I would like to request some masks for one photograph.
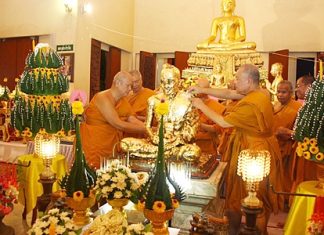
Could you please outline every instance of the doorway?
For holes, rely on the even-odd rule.
[[[309,75],[314,76],[314,62],[315,58],[313,57],[302,57],[297,59],[296,74],[296,82],[298,78],[304,75]]]

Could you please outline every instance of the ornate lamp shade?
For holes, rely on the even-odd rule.
[[[52,158],[53,158],[58,154],[60,147],[60,140],[58,136],[45,133],[46,134],[42,134],[38,133],[35,138],[35,147],[34,151],[36,155],[42,158],[43,158],[45,167],[44,171],[41,174],[41,178],[46,179],[50,179],[55,177],[55,174],[51,171],[50,167]]]
[[[263,180],[267,176],[269,175],[270,171],[270,166],[271,156],[269,152],[265,150],[255,150],[247,149],[242,151],[241,151],[239,155],[238,160],[237,174],[242,177],[242,178],[246,183],[247,190],[249,195],[244,199],[244,203],[249,206],[259,206],[260,202],[256,195],[256,191],[258,190],[258,186],[259,182]]]

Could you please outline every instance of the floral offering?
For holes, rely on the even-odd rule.
[[[97,170],[97,180],[95,188],[96,192],[97,198],[101,198],[102,197],[108,199],[108,200],[125,198],[129,199],[134,196],[138,189],[140,185],[136,174],[131,172],[130,168],[120,164],[119,160],[114,160],[111,164],[106,170]]]
[[[314,213],[311,218],[310,220],[309,218],[310,224],[308,228],[307,227],[309,234],[314,235],[323,235],[324,233],[324,227],[323,229],[324,221],[324,214],[322,213]]]
[[[139,223],[140,224],[132,224],[127,227],[126,235],[153,235],[153,233],[152,232],[148,232],[147,229],[143,224]]]
[[[16,181],[4,176],[0,178],[0,216],[3,216],[9,214],[13,209],[13,203],[16,203],[17,201],[18,195],[18,191],[17,189],[18,185]]]
[[[308,160],[312,160],[316,161],[321,162],[324,160],[324,154],[321,150],[320,152],[320,148],[318,145],[317,140],[318,139],[305,137],[303,140],[303,142],[298,142],[298,146],[297,147],[296,152],[299,157],[303,157]]]
[[[59,209],[55,208],[48,211],[48,214],[36,220],[36,221],[32,228],[28,231],[28,235],[48,235],[46,234],[53,235],[77,235],[81,234],[81,229],[78,229],[73,223],[71,219],[72,215],[67,212],[60,211]]]

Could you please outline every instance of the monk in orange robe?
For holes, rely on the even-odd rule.
[[[283,167],[283,171],[280,172],[283,185],[283,191],[290,192],[292,185],[292,177],[291,172],[293,161],[293,157],[294,151],[293,147],[295,142],[291,137],[281,133],[282,128],[287,128],[291,130],[293,129],[294,124],[298,111],[302,105],[301,103],[292,99],[293,93],[293,88],[291,82],[284,80],[278,84],[277,89],[277,98],[278,102],[274,104],[274,120],[273,131],[277,138],[280,148],[282,160]]]
[[[133,93],[128,96],[127,99],[132,108],[135,113],[137,118],[143,121],[145,121],[147,110],[147,101],[152,95],[156,95],[154,91],[148,88],[144,88],[143,86],[143,82],[141,73],[137,70],[133,70],[129,72],[133,77],[132,88]]]
[[[262,214],[257,220],[257,225],[262,232],[266,234],[266,226],[271,212],[278,212],[280,203],[278,196],[274,194],[267,188],[267,180],[277,189],[281,190],[280,181],[277,174],[281,169],[280,152],[278,143],[275,137],[272,133],[273,117],[272,105],[270,101],[270,94],[259,88],[259,71],[254,65],[246,64],[239,69],[236,75],[236,90],[204,88],[194,87],[189,89],[195,93],[201,93],[218,96],[218,98],[233,99],[240,99],[231,112],[224,117],[210,110],[200,99],[196,98],[192,100],[194,106],[203,112],[216,123],[225,128],[231,127],[235,129],[230,138],[225,155],[225,159],[230,159],[228,163],[226,179],[226,202],[227,214],[229,218],[229,234],[237,234],[240,227],[241,217],[241,201],[247,194],[243,180],[237,174],[238,155],[243,149],[266,150],[270,151],[271,157],[271,168],[269,177],[260,182],[257,194],[262,201],[264,210]]]
[[[125,97],[128,95],[131,89],[132,81],[132,76],[128,73],[123,71],[116,74],[114,78],[112,86],[110,89],[97,93],[93,98],[85,111],[85,122],[81,124],[81,132],[82,144],[86,159],[91,164],[96,168],[100,168],[100,158],[103,157],[108,158],[112,156],[115,144],[118,144],[122,137],[122,131],[126,132],[145,133],[146,131],[144,124],[139,120],[135,116],[130,105]]]
[[[200,129],[194,138],[196,139],[195,143],[200,147],[202,152],[209,154],[217,155],[217,147],[219,143],[219,135],[221,134],[222,128],[220,127],[207,117],[204,113],[200,113]],[[217,101],[209,98],[208,95],[203,95],[203,94],[199,96],[207,106],[218,114],[222,115],[225,109],[225,107]],[[197,85],[200,87],[206,88],[210,87],[207,79],[201,78],[197,80]]]

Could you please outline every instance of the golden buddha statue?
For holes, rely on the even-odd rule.
[[[273,63],[271,67],[270,74],[275,78],[271,84],[267,79],[266,82],[266,87],[271,94],[272,100],[273,102],[278,101],[276,94],[277,94],[277,88],[279,83],[283,80],[282,73],[283,69],[283,65],[280,63]]]
[[[222,0],[221,5],[223,13],[223,16],[215,18],[212,23],[211,33],[210,37],[197,45],[197,50],[204,50],[227,51],[236,50],[255,49],[257,45],[253,42],[245,42],[246,36],[245,22],[243,18],[239,16],[233,15],[234,10],[236,5],[235,0]],[[215,41],[219,33],[219,39],[217,43]]]
[[[127,152],[134,156],[142,158],[156,158],[158,147],[159,138],[158,133],[159,125],[157,129],[152,128],[153,118],[159,123],[160,115],[154,111],[156,107],[161,101],[168,103],[169,107],[169,113],[164,116],[164,148],[166,159],[171,157],[179,159],[184,158],[185,160],[192,161],[196,159],[200,154],[200,148],[196,145],[191,143],[198,129],[199,123],[199,116],[197,110],[192,107],[190,93],[179,90],[180,76],[179,70],[175,67],[166,63],[163,67],[161,74],[161,78],[160,93],[149,98],[147,112],[146,126],[149,138],[147,139],[125,138],[121,140],[121,147],[124,152]]]
[[[214,67],[213,72],[210,78],[210,83],[211,87],[218,88],[226,88],[225,78],[221,64],[217,63],[216,63]]]

